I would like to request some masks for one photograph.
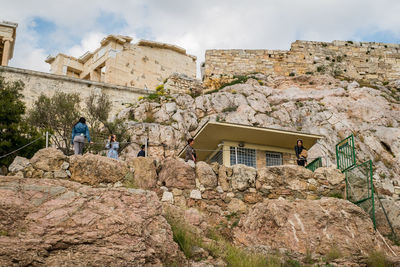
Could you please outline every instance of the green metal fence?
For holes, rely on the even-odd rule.
[[[339,142],[336,146],[336,153],[337,165],[338,169],[342,171],[343,172],[348,169],[351,168],[356,165],[356,160],[354,144],[354,137],[355,136],[351,135]]]
[[[346,199],[361,207],[364,211],[368,213],[373,223],[375,229],[377,229],[387,237],[393,241],[398,242],[398,239],[383,203],[374,189],[373,180],[373,172],[372,161],[370,160],[358,165],[356,163],[356,158],[354,144],[354,136],[350,134],[350,136],[341,141],[336,145],[337,167],[345,174],[346,182]]]
[[[370,215],[370,217],[373,222],[375,228],[376,228],[375,211],[374,189],[373,184],[373,178],[372,161],[370,160],[361,164],[350,167],[345,170],[346,184],[346,195],[348,200],[355,204],[359,206]]]
[[[314,172],[317,168],[322,167],[322,159],[323,158],[319,157],[315,159],[309,163],[306,167],[308,169]]]

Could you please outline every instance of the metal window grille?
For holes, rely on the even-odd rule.
[[[281,165],[283,164],[282,159],[282,155],[281,153],[273,152],[266,152],[266,166],[274,166]]]
[[[239,164],[243,164],[252,167],[256,168],[256,151],[255,149],[251,149],[239,147],[230,147],[230,161],[231,165]]]
[[[223,154],[222,149],[218,151],[210,160],[211,164],[213,162],[216,162],[221,165],[223,164]]]

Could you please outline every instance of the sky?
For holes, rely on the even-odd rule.
[[[327,41],[344,40],[395,43],[400,43],[400,0],[394,0],[203,0],[199,1],[187,0],[74,0],[0,0],[0,20],[10,21],[18,23],[17,36],[13,59],[9,62],[10,66],[48,72],[50,68],[44,60],[51,54],[63,53],[78,57],[88,51],[92,51],[99,47],[101,39],[110,34],[121,34],[133,37],[133,42],[143,39],[158,41],[178,45],[186,49],[188,53],[198,57],[198,65],[204,60],[205,49],[290,49],[290,44],[297,40]]]

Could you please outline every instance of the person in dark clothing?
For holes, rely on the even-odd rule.
[[[145,157],[146,156],[145,149],[145,145],[142,145],[141,148],[142,149],[138,152],[137,157]]]
[[[307,161],[305,153],[306,153],[306,150],[303,145],[303,141],[299,139],[298,141],[297,139],[297,144],[294,149],[295,149],[296,156],[297,160],[297,164],[300,166],[305,166],[305,165]]]
[[[194,140],[195,139],[191,138],[189,139],[188,140],[188,144],[186,148],[185,162],[186,161],[191,160],[195,162],[196,162],[196,152],[194,148],[193,149],[194,144]]]
[[[85,140],[86,138],[89,143],[92,143],[90,138],[89,129],[87,125],[86,126],[86,122],[85,118],[81,117],[77,123],[74,126],[72,130],[71,144],[74,146],[74,154],[77,155],[81,154],[82,156],[84,147]]]

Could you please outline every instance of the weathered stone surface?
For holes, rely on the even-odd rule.
[[[195,199],[202,199],[201,192],[200,190],[195,189],[191,191],[190,194],[190,198]]]
[[[206,188],[216,188],[217,184],[218,184],[217,177],[211,166],[206,163],[202,161],[196,163],[196,177],[198,178],[200,183]]]
[[[227,167],[226,167],[223,165],[222,164],[218,170],[218,183],[221,187],[223,191],[229,191],[231,187],[230,186],[228,179],[227,171]],[[230,167],[229,169],[231,169]]]
[[[60,170],[58,171],[54,171],[53,176],[54,174],[54,178],[60,179],[64,179],[68,178],[68,175],[66,171],[64,170]]]
[[[247,211],[247,207],[243,201],[239,199],[235,198],[233,198],[229,203],[227,207],[227,210],[230,212],[234,212],[245,213]]]
[[[149,191],[119,188],[93,188],[69,181],[64,180],[30,179],[20,179],[13,177],[0,177],[0,228],[2,232],[0,239],[0,266],[7,266],[17,265],[54,266],[162,266],[169,262],[184,265],[186,261],[177,244],[173,241],[171,229],[162,215],[162,209],[155,193]]]
[[[333,198],[324,198],[320,200],[299,200],[292,202],[284,200],[266,200],[262,203],[257,204],[251,208],[247,216],[242,218],[237,229],[234,231],[235,241],[240,244],[253,249],[262,248],[269,250],[284,248],[291,252],[296,252],[304,254],[310,251],[316,254],[323,255],[327,254],[334,245],[344,256],[367,255],[371,249],[383,250],[387,249],[380,238],[378,238],[375,234],[372,222],[367,214],[357,206],[347,201]]]
[[[67,158],[63,153],[62,151],[55,148],[46,148],[40,150],[32,157],[30,161],[32,165],[35,169],[39,169],[47,172],[50,171],[55,171],[60,169],[63,163]]]
[[[174,197],[172,192],[164,191],[161,199],[162,202],[167,202],[171,204],[174,204]]]
[[[154,189],[157,184],[157,176],[156,167],[153,159],[148,157],[137,157],[133,158],[129,158],[125,160],[128,166],[134,169],[133,179],[133,183],[136,187],[144,189]]]
[[[82,155],[74,155],[70,157],[70,164],[71,180],[79,182],[85,184],[93,185],[97,185],[100,183],[113,183],[124,180],[129,171],[126,163],[125,162],[97,155],[89,154]]]
[[[249,167],[245,165],[241,164],[237,164],[232,167],[233,173],[231,179],[232,189],[242,191],[246,190],[250,185],[254,185],[257,172],[256,168]]]
[[[161,165],[161,170],[159,173],[159,181],[165,184],[168,188],[189,189],[195,188],[195,170],[190,166],[181,160],[170,158],[172,159],[166,159]]]
[[[30,161],[24,157],[16,156],[14,160],[10,165],[8,168],[8,171],[12,174],[17,173],[24,170],[30,163]]]
[[[193,208],[188,208],[190,209],[185,210],[184,215],[185,221],[193,225],[199,226],[204,220],[204,215],[200,213],[197,209]]]
[[[314,171],[314,175],[315,179],[327,179],[328,182],[332,185],[337,185],[345,181],[345,176],[341,171],[336,168],[330,168],[320,167]]]

